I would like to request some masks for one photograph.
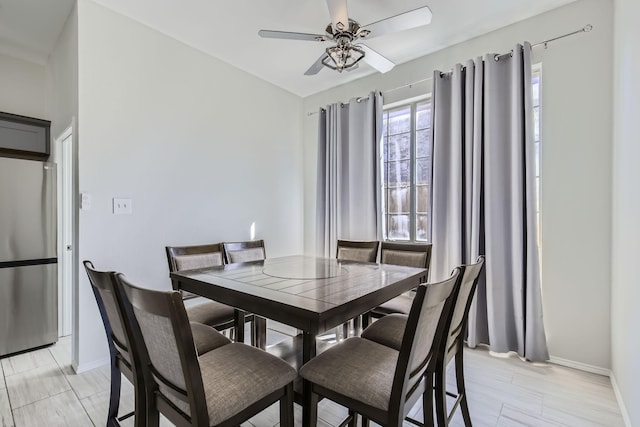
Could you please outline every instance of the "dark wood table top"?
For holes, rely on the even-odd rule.
[[[171,273],[171,278],[177,282],[180,288],[264,317],[284,323],[313,334],[335,327],[426,281],[427,269],[381,264],[354,262],[304,256],[289,256],[246,263]]]

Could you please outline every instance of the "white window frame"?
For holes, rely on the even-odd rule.
[[[417,105],[430,102],[431,98],[431,93],[418,96],[396,102],[390,103],[383,106],[383,112],[403,107],[409,106],[411,110],[410,141],[410,199],[409,222],[408,226],[409,232],[409,239],[390,239],[388,236],[388,218],[389,214],[387,210],[386,189],[387,189],[385,173],[386,169],[384,156],[381,155],[381,165],[382,175],[381,179],[382,191],[383,238],[385,241],[416,242],[427,243],[431,241],[431,231],[429,226],[427,230],[427,240],[417,240],[417,220],[418,216],[417,207],[416,163],[417,154],[416,139],[416,117]],[[427,212],[430,225],[431,219],[430,204],[429,202]],[[381,153],[384,153],[384,138],[381,138]],[[430,117],[431,129],[433,124]],[[431,181],[429,181],[429,187],[431,187]],[[431,159],[433,153],[431,149]]]

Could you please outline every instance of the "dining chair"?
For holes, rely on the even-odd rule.
[[[148,364],[146,352],[138,352],[135,343],[142,340],[139,327],[133,313],[132,308],[120,284],[116,279],[116,272],[110,271],[97,271],[91,261],[85,260],[83,263],[91,285],[100,313],[107,338],[110,356],[111,379],[110,383],[110,398],[107,416],[107,426],[119,426],[121,421],[135,415],[134,422],[136,427],[146,427],[148,413],[147,408],[148,394],[149,390],[146,386],[144,366]],[[210,327],[192,321],[190,324],[198,354],[203,354],[213,349],[229,343],[228,339]],[[118,418],[122,374],[134,385],[134,411]]]
[[[293,381],[297,375],[295,369],[280,359],[260,349],[241,343],[230,343],[199,356],[194,348],[194,338],[188,326],[188,317],[180,293],[176,291],[157,291],[138,287],[122,275],[116,275],[117,280],[122,284],[131,303],[142,334],[144,345],[137,343],[141,351],[147,351],[150,363],[148,367],[152,381],[153,389],[148,409],[153,415],[154,427],[158,425],[156,421],[158,412],[178,426],[237,426],[276,402],[280,402],[280,426],[293,427]]]
[[[448,324],[454,291],[459,284],[460,269],[456,268],[450,278],[442,282],[418,286],[402,337],[399,350],[359,337],[352,337],[328,349],[304,365],[299,374],[310,383],[312,407],[311,418],[312,426],[317,426],[317,404],[320,397],[327,398],[349,409],[349,425],[355,426],[358,413],[363,417],[362,425],[367,426],[370,420],[384,426],[402,426],[403,421],[418,399],[423,397],[423,411],[432,411],[433,406],[425,402],[427,396],[432,397],[430,392],[435,366],[434,350],[439,347]]]
[[[462,279],[451,312],[451,318],[442,345],[437,354],[435,370],[435,385],[434,389],[437,425],[442,426],[448,425],[456,409],[460,406],[465,426],[470,427],[472,426],[468,405],[464,377],[463,352],[468,320],[469,311],[478,282],[484,266],[484,256],[480,256],[474,264],[459,266],[462,273]],[[361,337],[398,350],[402,344],[397,337],[402,335],[408,321],[408,316],[403,314],[390,314],[375,322],[363,331]],[[457,394],[446,391],[446,368],[452,359],[455,359],[455,369]],[[446,402],[447,395],[455,398],[451,411],[447,411]],[[432,412],[429,421],[433,423]]]
[[[336,259],[340,261],[348,261],[367,262],[376,263],[378,255],[379,241],[365,241],[343,240],[338,239],[337,242]],[[359,315],[349,322],[342,325],[342,334],[344,338],[348,338],[351,322],[353,322],[353,331],[359,331],[361,320]],[[336,328],[336,339],[337,341],[339,328]]]
[[[252,241],[224,242],[222,244],[224,254],[225,264],[232,264],[246,262],[260,261],[266,259],[266,253],[264,240],[250,240]],[[266,345],[266,319],[252,314],[252,332],[251,341],[254,346],[265,349]]]
[[[224,257],[223,248],[221,243],[210,244],[181,246],[165,246],[170,273],[180,271],[219,266],[224,265]],[[188,315],[191,320],[214,327],[218,330],[222,331],[232,328],[245,327],[235,323],[235,309],[230,306],[204,298],[192,293],[180,290],[183,297]],[[251,341],[252,345],[256,345],[256,335],[253,331],[254,325],[254,318],[252,314],[245,314],[245,322],[251,322],[252,328]],[[175,290],[179,290],[179,284],[172,278],[172,285]],[[232,338],[235,338],[232,331]]]
[[[420,268],[429,269],[431,257],[432,245],[428,243],[404,243],[383,241],[381,244],[380,255],[380,263],[397,265]],[[362,316],[362,325],[364,329],[369,325],[371,318],[379,318],[386,315],[394,313],[399,313],[408,314],[412,304],[413,292],[410,291],[380,305]]]

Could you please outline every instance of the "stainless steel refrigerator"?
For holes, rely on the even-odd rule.
[[[0,356],[54,343],[58,340],[57,237],[56,169],[53,163],[0,157]]]

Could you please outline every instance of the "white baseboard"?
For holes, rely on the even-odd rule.
[[[608,369],[595,366],[579,362],[561,358],[553,356],[551,356],[549,360],[552,363],[559,365],[576,369],[600,375],[606,376],[610,376],[610,370]]]
[[[110,358],[104,358],[106,359],[101,359],[86,363],[78,364],[72,363],[72,367],[75,373],[78,374],[106,365],[110,364]]]
[[[626,427],[632,427],[630,418],[623,399],[618,387],[617,382],[612,371],[610,374],[610,378],[612,385],[613,390],[617,401]]]

